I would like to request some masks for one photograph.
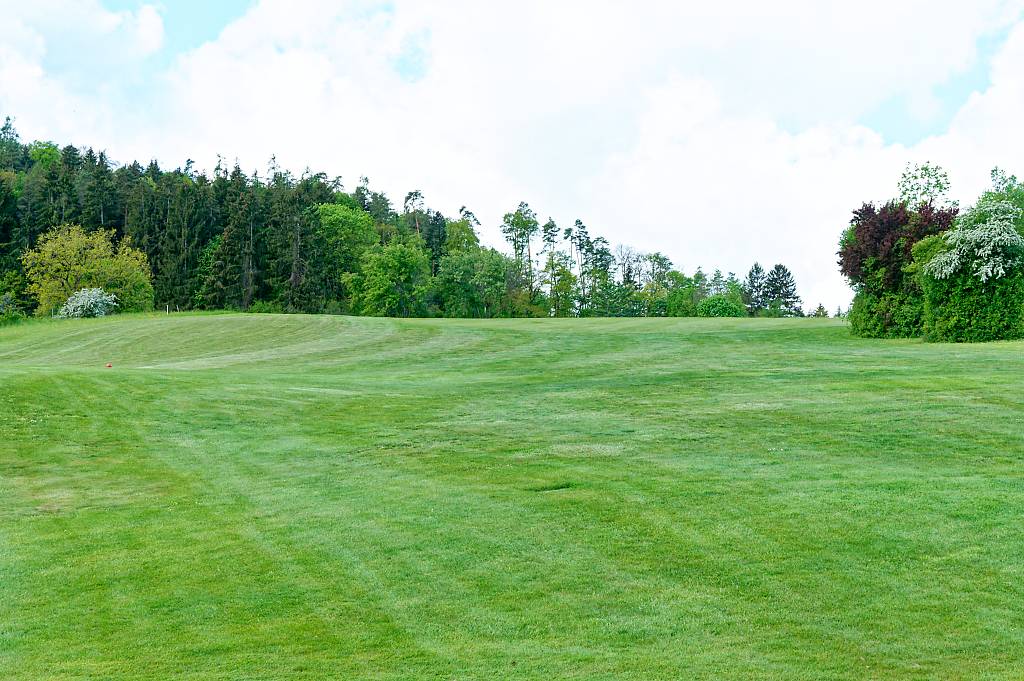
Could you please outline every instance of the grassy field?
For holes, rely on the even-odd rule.
[[[0,329],[0,677],[19,679],[1020,679],[1024,672],[1024,342],[959,346],[852,339],[842,323],[830,320],[394,320],[291,316],[181,315],[32,323]]]

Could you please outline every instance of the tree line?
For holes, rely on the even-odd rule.
[[[565,227],[541,219],[525,201],[504,216],[500,227],[511,251],[507,253],[480,244],[478,218],[464,206],[454,217],[429,208],[421,191],[410,191],[398,206],[363,178],[353,191],[345,191],[340,179],[309,171],[297,176],[272,162],[263,176],[219,163],[210,174],[195,169],[193,161],[173,170],[162,170],[157,162],[114,165],[104,152],[46,142],[22,143],[9,117],[0,131],[0,314],[34,310],[39,315],[50,315],[78,288],[130,287],[131,304],[119,309],[219,309],[398,316],[496,317],[675,316],[804,316],[792,273],[781,263],[767,270],[755,263],[744,279],[718,270],[684,274],[664,255],[611,244],[578,220]],[[136,263],[136,275],[127,275],[128,261]],[[75,274],[67,272],[69,259],[78,263]],[[814,315],[827,316],[820,305]]]

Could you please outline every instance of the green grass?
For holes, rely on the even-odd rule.
[[[181,315],[31,323],[0,329],[0,676],[6,679],[990,679],[1024,677],[1024,342],[961,346],[852,339],[843,324],[828,320],[391,320],[293,316]]]

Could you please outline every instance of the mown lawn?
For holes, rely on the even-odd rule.
[[[961,346],[852,339],[842,323],[829,320],[391,320],[296,316],[180,315],[31,323],[0,330],[0,678],[26,679],[1019,679],[1024,673],[1024,342]]]

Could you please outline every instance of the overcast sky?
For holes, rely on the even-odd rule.
[[[399,204],[407,190],[422,189],[429,205],[452,216],[465,204],[482,219],[485,240],[498,246],[500,216],[523,201],[563,225],[580,217],[594,234],[647,251],[661,250],[688,274],[698,266],[744,274],[754,260],[791,266],[806,305],[845,306],[852,295],[834,266],[837,238],[860,201],[889,199],[905,163],[933,161],[949,169],[955,197],[968,204],[987,184],[993,165],[1024,174],[1024,0],[931,0],[646,2],[434,0],[294,0],[236,1],[0,0],[0,116],[12,115],[23,138],[102,147],[118,163],[154,158],[172,168],[192,157],[199,168],[213,168],[217,154],[263,172],[271,155],[292,171],[323,170],[354,188],[363,174]]]

